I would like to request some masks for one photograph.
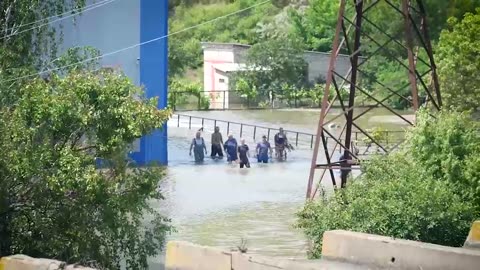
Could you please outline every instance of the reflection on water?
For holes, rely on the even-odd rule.
[[[290,153],[287,162],[275,162],[268,164],[257,164],[255,160],[251,160],[252,165],[251,169],[240,169],[234,164],[228,164],[223,160],[212,160],[206,157],[205,164],[194,165],[193,158],[188,156],[189,144],[196,130],[169,127],[169,165],[166,179],[162,182],[161,187],[166,199],[157,205],[161,212],[171,218],[177,232],[170,236],[170,240],[184,240],[203,245],[216,246],[229,249],[239,245],[242,238],[246,239],[249,252],[263,255],[300,258],[305,256],[307,243],[301,232],[293,228],[295,221],[295,213],[302,207],[305,195],[311,156],[309,147],[299,149]],[[297,128],[313,132],[319,112],[311,111],[292,112],[246,111],[226,112],[193,112],[189,114],[242,122],[246,122],[268,126],[282,125],[291,129]],[[398,129],[399,125],[384,118],[380,113],[369,117],[375,117]],[[254,150],[254,141],[251,137],[247,142]],[[331,189],[331,183],[324,181],[325,189]],[[208,133],[203,135],[208,143],[210,137]]]

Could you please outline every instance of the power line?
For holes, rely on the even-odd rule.
[[[213,22],[235,15],[262,5],[271,1],[267,0],[261,2],[228,14],[220,16],[215,18],[193,26],[188,27],[178,31],[162,36],[139,43],[120,49],[107,53],[94,57],[88,58],[84,60],[78,62],[63,66],[55,68],[49,69],[36,73],[28,75],[22,76],[12,79],[1,81],[4,82],[12,82],[23,79],[51,72],[81,64],[91,61],[100,59],[101,58],[119,53],[128,50],[148,44],[175,35],[194,29]]]
[[[10,38],[10,37],[36,29],[40,28],[47,25],[73,17],[81,13],[86,12],[117,1],[118,0],[105,0],[101,2],[100,2],[87,6],[83,8],[78,8],[67,11],[61,14],[59,14],[33,22],[20,26],[18,27],[22,27],[35,24],[39,22],[46,21],[47,19],[47,22],[42,24],[31,27],[2,37],[0,37],[0,40]],[[70,15],[63,17],[58,18],[60,16],[62,16],[71,13]],[[52,21],[48,21],[53,18],[56,18],[56,19]],[[6,31],[14,29],[14,27],[10,28]]]

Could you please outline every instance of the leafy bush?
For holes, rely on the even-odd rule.
[[[48,81],[38,78],[22,83],[18,89],[0,87],[2,93],[14,91],[15,95],[6,104],[3,98],[0,110],[0,146],[2,150],[0,162],[0,256],[24,254],[36,257],[54,258],[72,263],[90,264],[96,267],[108,269],[119,269],[123,259],[129,269],[146,269],[147,257],[158,254],[163,245],[166,233],[170,230],[167,220],[148,204],[162,198],[158,190],[158,182],[162,176],[162,170],[153,167],[128,169],[126,157],[131,143],[136,139],[160,127],[169,115],[169,111],[157,110],[157,100],[144,98],[140,88],[133,85],[128,78],[114,71],[87,72],[75,70],[61,77],[53,74]],[[109,161],[110,167],[100,170],[96,167],[98,158]]]
[[[329,198],[308,203],[299,214],[299,226],[314,243],[310,256],[317,258],[321,255],[322,236],[326,230],[343,229],[452,246],[462,246],[472,221],[479,216],[480,208],[478,188],[480,183],[479,166],[480,153],[478,149],[480,138],[474,122],[466,116],[458,113],[439,113],[435,119],[423,111],[419,115],[417,125],[408,136],[407,142],[399,152],[385,156],[376,157],[364,164],[362,176]]]
[[[472,201],[472,199],[480,212],[480,127],[479,123],[471,119],[467,113],[453,113],[443,112],[434,116],[422,111],[417,121],[417,127],[408,134],[406,149],[411,157],[431,175],[434,179],[446,181],[453,183],[458,189],[457,193],[463,196],[465,200]]]
[[[175,108],[180,105],[184,105],[188,103],[188,97],[193,96],[197,98],[197,105],[198,109],[209,109],[210,103],[209,97],[205,95],[202,85],[198,83],[194,82],[187,82],[174,78],[169,82],[168,106],[171,108]]]

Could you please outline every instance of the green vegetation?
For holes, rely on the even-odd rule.
[[[467,13],[464,19],[460,21],[454,17],[449,22],[449,28],[444,30],[441,35],[439,43],[437,47],[438,71],[441,82],[443,99],[446,105],[461,110],[471,110],[476,111],[480,110],[480,77],[478,73],[480,69],[480,8],[474,13]]]
[[[200,41],[233,42],[254,45],[265,49],[255,54],[257,59],[269,57],[273,48],[287,38],[301,41],[303,49],[325,52],[330,52],[336,24],[339,0],[310,0],[306,6],[305,1],[287,0],[278,0],[214,23],[203,25],[196,29],[171,37],[170,66],[171,74],[182,78],[186,70],[199,68],[202,62]],[[382,51],[368,62],[362,70],[363,87],[382,100],[391,93],[385,88],[399,89],[408,82],[405,69],[397,62],[390,59],[391,51],[407,64],[407,55],[401,46],[395,46],[388,52]],[[247,7],[260,1],[246,0],[177,0],[172,5],[172,15],[170,23],[170,31],[174,32]],[[447,26],[447,21],[450,17],[461,19],[467,12],[474,12],[476,7],[480,6],[480,0],[462,0],[448,1],[426,0],[425,4],[428,16],[430,34],[434,47],[438,42],[441,31]],[[375,8],[368,12],[367,18],[390,35],[400,37],[404,34],[403,18],[384,1],[380,1]],[[254,95],[258,98],[269,98],[265,94],[265,85],[271,85],[277,95],[294,96],[302,86],[298,86],[298,80],[286,82],[289,89],[294,89],[295,93],[279,93],[280,89],[278,81],[259,81],[252,78],[251,74],[244,73],[247,77],[242,82],[243,86],[249,85],[249,90],[239,90],[243,92],[259,91]],[[408,100],[410,93],[408,87],[399,93],[407,99],[396,96],[390,97],[386,102],[398,109],[405,109],[410,107]],[[447,43],[441,40],[437,57],[441,73],[443,64],[452,63],[460,65],[461,55],[454,59],[450,52],[442,53],[441,43]],[[388,38],[378,33],[374,26],[365,21],[364,25],[366,33],[374,37],[380,45],[386,42]],[[285,52],[291,51],[293,57],[290,66],[303,65],[297,61],[296,52],[297,47],[294,42],[285,44],[282,47],[293,46]],[[379,46],[366,38],[362,40],[363,50],[372,51]],[[475,88],[463,83],[457,83],[463,87],[462,91],[473,93]],[[463,66],[456,71],[464,73],[473,69]],[[420,73],[428,68],[419,61]],[[424,52],[420,50],[420,58],[427,59]],[[450,91],[455,94],[458,89],[452,87]],[[477,95],[473,95],[471,100],[473,104]],[[446,55],[449,60],[441,60]],[[384,86],[374,83],[380,81]],[[443,70],[449,70],[450,64]],[[470,46],[471,51],[477,46]],[[446,80],[453,83],[457,80]],[[468,103],[463,106],[473,106]],[[351,9],[346,13],[352,13]],[[465,52],[465,58],[469,53]]]
[[[267,96],[270,91],[278,92],[282,85],[289,85],[299,89],[307,84],[307,64],[304,59],[303,54],[303,49],[301,45],[297,40],[290,38],[277,39],[261,42],[254,45],[248,50],[246,58],[246,71],[237,72],[236,77],[242,79],[240,83],[247,84],[247,87],[240,87],[239,92],[246,88],[255,89],[258,95]],[[235,78],[232,83],[235,84]]]
[[[32,31],[21,31],[29,27],[24,25],[85,4],[84,0],[72,1],[55,0],[41,1],[22,1],[8,0],[0,2],[0,31],[2,35],[0,42],[0,132],[0,146],[2,153],[0,160],[0,257],[15,254],[25,254],[35,257],[50,258],[88,265],[101,269],[120,269],[120,263],[130,269],[147,269],[147,257],[157,255],[163,247],[165,236],[171,230],[168,220],[150,206],[150,202],[163,199],[157,187],[163,173],[158,167],[130,168],[127,154],[133,141],[161,126],[171,112],[156,109],[157,100],[145,98],[141,88],[136,86],[123,74],[114,70],[99,70],[99,65],[93,61],[78,65],[72,64],[99,54],[94,48],[73,48],[59,58],[56,52],[57,37],[54,30],[46,26]],[[68,69],[17,79],[22,76],[50,68],[54,69],[63,65],[70,65]],[[99,171],[97,164],[102,160],[107,166]],[[45,59],[57,59],[50,63]]]
[[[170,76],[182,75],[186,69],[196,69],[202,65],[202,55],[201,42],[209,41],[224,42],[233,42],[247,44],[256,44],[259,40],[260,22],[267,23],[273,16],[279,12],[279,8],[272,4],[268,3],[216,22],[205,24],[193,30],[177,34],[173,36],[169,39],[169,62]],[[255,0],[238,0],[234,1],[205,1],[213,4],[195,4],[195,1],[188,1],[182,2],[171,11],[171,16],[169,22],[169,31],[172,33],[182,30],[248,7],[258,2]]]
[[[399,152],[385,156],[377,157],[365,164],[362,176],[349,184],[347,188],[335,193],[329,198],[308,203],[299,214],[299,226],[314,243],[309,255],[314,258],[321,257],[322,234],[327,230],[342,229],[453,246],[459,246],[463,244],[472,221],[480,215],[479,189],[480,185],[479,165],[480,155],[480,135],[478,131],[479,125],[466,114],[446,112],[439,114],[436,119],[424,112],[419,115],[417,126],[409,132],[407,142]]]
[[[197,106],[196,108],[201,109],[208,109],[210,104],[209,98],[203,94],[203,86],[196,82],[189,82],[178,80],[174,80],[170,82],[169,87],[168,104],[173,109],[178,106],[187,105],[192,97],[196,98]]]

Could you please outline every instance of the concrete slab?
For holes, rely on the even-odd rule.
[[[322,256],[329,259],[339,260],[366,265],[374,265],[381,268],[406,269],[439,270],[467,270],[480,269],[480,251],[473,250],[462,248],[456,248],[424,243],[399,239],[395,239],[388,237],[339,230],[325,232],[323,238]]]

